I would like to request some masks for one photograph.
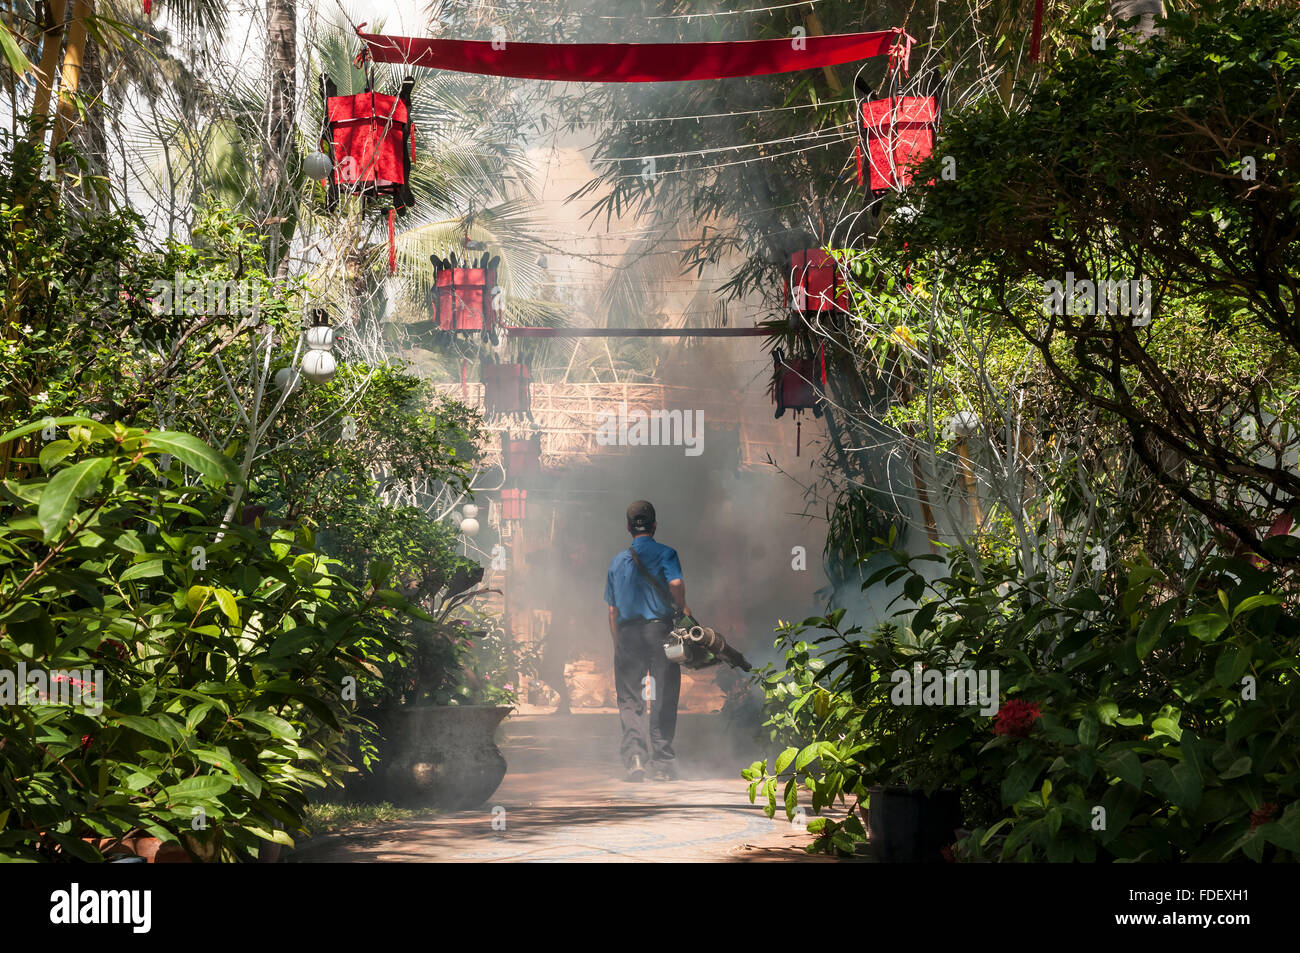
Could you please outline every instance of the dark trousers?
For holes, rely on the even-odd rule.
[[[621,755],[625,765],[630,768],[633,755],[640,755],[643,765],[652,760],[671,761],[676,757],[671,745],[675,732],[681,677],[680,666],[665,657],[663,646],[669,635],[670,625],[664,622],[645,622],[623,626],[619,628],[614,661],[616,691],[622,728]]]

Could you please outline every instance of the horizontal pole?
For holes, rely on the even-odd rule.
[[[501,327],[509,336],[546,338],[565,337],[742,337],[768,336],[786,333],[788,329],[777,327],[697,328],[682,328],[564,327]]]

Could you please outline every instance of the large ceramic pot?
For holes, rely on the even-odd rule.
[[[900,787],[878,788],[869,788],[870,798],[868,821],[871,848],[876,861],[890,863],[938,862],[944,860],[942,849],[953,844],[962,819],[958,791],[941,790],[928,795],[916,790]]]
[[[496,728],[513,709],[499,706],[417,706],[394,710],[384,720],[385,743],[381,747],[382,764],[376,772],[377,788],[382,797],[400,806],[459,810],[477,807],[491,797],[506,774],[507,763],[493,740]]]

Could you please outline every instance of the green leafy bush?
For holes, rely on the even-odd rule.
[[[811,793],[814,814],[833,803],[858,803],[875,784],[960,790],[970,834],[959,843],[959,854],[1014,860],[1293,860],[1300,855],[1300,679],[1300,623],[1280,593],[1277,572],[1235,559],[1212,558],[1182,586],[1143,561],[1124,567],[1107,593],[1083,590],[1059,605],[1044,598],[1041,579],[1021,579],[1012,564],[984,563],[977,574],[962,552],[950,556],[947,575],[930,582],[914,563],[928,558],[892,553],[893,563],[867,581],[902,580],[909,597],[924,601],[904,629],[887,623],[863,639],[856,627],[841,631],[842,611],[783,630],[784,669],[765,673],[779,705],[769,723],[800,740],[774,763],[756,762],[747,772],[752,796],[764,790],[773,814],[781,781],[787,814],[793,817],[801,784]],[[895,705],[892,672],[922,667],[998,672],[1002,711],[992,718],[976,705]],[[850,850],[863,833],[852,813],[842,824],[813,821],[817,849]]]
[[[310,533],[260,530],[240,525],[218,528],[227,496],[218,488],[236,475],[231,462],[191,435],[129,428],[68,419],[67,438],[47,441],[40,452],[42,475],[4,482],[0,547],[0,671],[98,669],[103,677],[102,710],[47,703],[31,696],[0,709],[0,857],[11,859],[97,859],[113,842],[137,831],[182,844],[199,856],[247,857],[264,841],[291,843],[289,832],[300,827],[308,790],[329,785],[346,766],[341,752],[356,722],[350,700],[368,659],[360,645],[383,645],[386,626],[407,601],[376,578],[362,590],[340,574],[338,563],[314,552]],[[37,423],[0,438],[0,443],[43,430]]]

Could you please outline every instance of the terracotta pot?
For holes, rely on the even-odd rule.
[[[460,810],[481,806],[495,791],[506,774],[507,764],[493,740],[496,728],[514,709],[501,706],[414,706],[389,713],[384,724],[385,745],[381,746],[382,763],[377,771],[373,794],[402,806]]]
[[[163,843],[159,838],[147,835],[135,835],[116,842],[112,839],[96,838],[85,839],[102,852],[111,849],[113,854],[124,854],[139,857],[147,863],[192,863],[192,858],[180,844],[172,842]],[[199,850],[206,848],[207,844],[195,844]]]

